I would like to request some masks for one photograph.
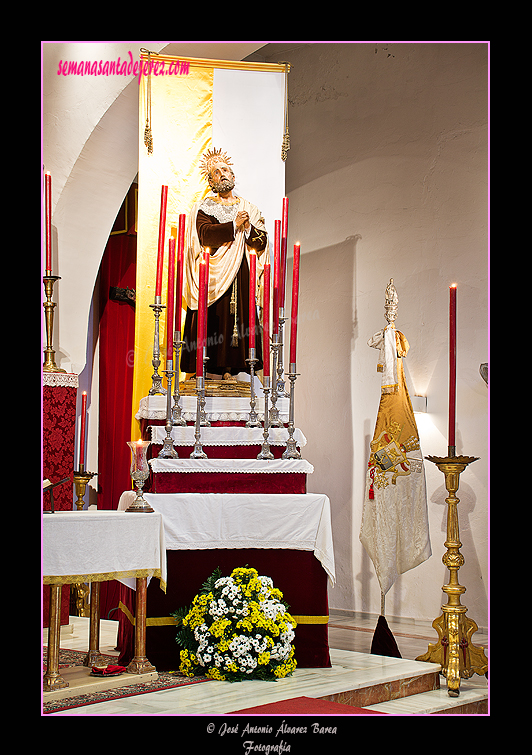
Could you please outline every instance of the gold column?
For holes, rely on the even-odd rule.
[[[470,463],[476,461],[477,457],[459,456],[437,457],[429,456],[425,458],[436,464],[445,477],[445,487],[449,494],[446,500],[448,505],[447,516],[447,534],[445,544],[447,551],[441,559],[449,571],[449,582],[441,588],[447,596],[447,604],[442,606],[442,615],[431,624],[438,633],[439,639],[437,644],[430,644],[426,654],[419,656],[416,660],[441,664],[442,674],[446,677],[449,696],[457,697],[460,692],[460,681],[471,677],[474,673],[488,676],[488,662],[482,647],[474,645],[471,641],[471,635],[479,629],[476,623],[466,616],[467,608],[461,604],[460,597],[467,589],[458,582],[458,571],[466,560],[460,552],[459,523],[457,505],[460,499],[455,495],[459,487],[460,475]]]
[[[100,592],[101,582],[92,582],[90,589],[90,612],[89,635],[89,645],[88,652],[82,664],[88,667],[103,665],[104,661],[99,649],[100,625]]]
[[[149,661],[146,656],[146,627],[147,605],[147,578],[136,578],[136,605],[135,628],[135,654],[127,668],[127,672],[132,673],[140,674],[155,671],[157,670]]]
[[[43,692],[49,692],[70,686],[59,673],[59,648],[60,644],[61,596],[62,584],[51,584],[50,589],[49,630],[48,647],[47,670],[43,678]]]

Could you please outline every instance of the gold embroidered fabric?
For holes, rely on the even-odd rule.
[[[297,624],[303,624],[308,625],[312,624],[317,625],[323,625],[328,623],[329,619],[329,615],[295,615],[291,614]],[[176,626],[179,621],[172,617],[158,617],[154,618],[146,618],[146,626]],[[119,608],[124,614],[132,625],[135,625],[135,617],[124,603],[120,601],[119,604]]]
[[[43,577],[43,584],[51,585],[56,584],[64,584],[85,583],[100,582],[125,579],[130,578],[148,578],[155,577],[161,580],[161,569],[135,569],[126,571],[99,573],[52,576],[48,575]],[[164,583],[160,583],[162,588]]]

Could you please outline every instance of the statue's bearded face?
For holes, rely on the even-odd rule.
[[[209,175],[209,184],[212,190],[216,193],[224,193],[232,190],[235,185],[235,177],[231,168],[224,163],[219,163],[215,164],[212,168]]]

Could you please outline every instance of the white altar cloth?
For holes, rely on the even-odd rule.
[[[335,567],[330,508],[330,502],[327,496],[320,494],[227,494],[223,493],[203,494],[194,493],[170,494],[143,494],[147,502],[163,516],[166,546],[170,550],[192,550],[245,548],[288,549],[312,551],[323,567],[334,586],[335,580]],[[132,490],[121,494],[118,508],[123,511],[129,506],[135,494]]]
[[[248,421],[250,408],[250,399],[237,397],[212,397],[206,396],[205,412],[209,421]],[[151,420],[165,420],[167,413],[167,396],[157,395],[144,397],[140,400],[138,413],[134,416],[138,420],[144,419]],[[183,418],[187,421],[194,421],[196,416],[197,400],[195,396],[180,396],[180,403]],[[281,421],[288,422],[289,418],[289,398],[279,398],[276,405],[279,410]],[[255,410],[262,421],[264,413],[264,396],[257,396]]]
[[[311,474],[315,468],[307,461],[303,459],[289,459],[285,460],[279,459],[268,460],[246,459],[192,459],[188,458],[168,459],[154,458],[148,461],[154,473],[203,473],[207,472],[220,473],[245,473],[249,474],[262,473],[268,474],[279,473],[288,473]]]
[[[223,427],[201,427],[201,444],[207,446],[258,445],[262,445],[264,438],[262,428],[249,428],[241,426],[233,426]],[[193,446],[195,442],[195,427],[191,425],[184,427],[173,427],[170,433],[175,446]],[[271,427],[269,431],[268,441],[270,445],[285,446],[288,438],[288,428]],[[150,426],[152,444],[162,445],[166,436],[166,430],[164,426]],[[294,432],[294,438],[298,447],[304,447],[307,442],[306,437],[297,427]]]
[[[44,584],[61,584],[104,581],[115,579],[134,588],[137,577],[158,577],[164,590],[166,583],[166,549],[163,519],[160,513],[150,513],[98,510],[65,511],[43,515],[42,540],[42,574]]]

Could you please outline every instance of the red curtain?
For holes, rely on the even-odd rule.
[[[132,228],[131,232],[110,236],[100,268],[99,303],[100,332],[99,343],[99,446],[98,471],[98,509],[116,510],[121,493],[131,487],[130,470],[130,452],[127,443],[131,438],[134,333],[135,310],[133,304],[111,295],[111,290],[117,288],[134,290],[136,285],[136,234]],[[109,612],[118,606],[119,601],[118,594],[119,582],[102,583],[100,601],[101,617],[106,618]],[[115,613],[109,617],[115,620],[119,617]]]

